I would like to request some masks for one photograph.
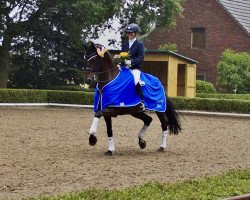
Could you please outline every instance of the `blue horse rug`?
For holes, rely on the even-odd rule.
[[[99,105],[101,110],[102,110],[108,107],[131,107],[137,105],[142,102],[138,94],[137,94],[133,76],[129,69],[125,67],[121,67],[120,71],[116,77],[110,82],[103,87],[102,90],[98,89],[98,83],[95,90],[94,99],[94,112],[98,112]],[[159,79],[147,73],[141,72],[140,83],[142,88],[144,99],[145,108],[148,110],[163,112],[165,112],[166,108],[166,98],[164,89]]]

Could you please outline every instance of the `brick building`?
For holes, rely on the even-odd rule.
[[[187,0],[183,5],[184,9],[183,16],[178,18],[176,27],[164,30],[163,31],[155,30],[150,34],[145,42],[146,49],[158,49],[159,45],[169,43],[174,43],[177,45],[178,53],[196,60],[198,61],[197,70],[197,79],[206,80],[216,85],[217,69],[217,64],[221,57],[223,51],[228,48],[235,50],[237,52],[243,51],[250,52],[250,0]]]

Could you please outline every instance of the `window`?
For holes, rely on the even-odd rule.
[[[191,44],[192,48],[196,48],[205,49],[205,28],[192,28],[191,31],[192,31],[191,38]]]
[[[205,74],[197,74],[196,77],[197,80],[200,80],[205,81]]]

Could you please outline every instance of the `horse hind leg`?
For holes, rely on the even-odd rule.
[[[169,132],[168,127],[168,121],[166,116],[165,113],[161,112],[156,112],[157,115],[161,123],[162,130],[162,134],[160,148],[156,151],[162,152],[164,151],[167,145],[167,136]]]
[[[164,151],[167,145],[167,136],[169,131],[167,129],[166,131],[162,131],[161,143],[160,148],[156,151],[163,152]]]
[[[130,114],[136,118],[141,119],[144,123],[143,127],[141,129],[138,134],[138,136],[139,142],[138,142],[141,149],[145,149],[146,145],[146,141],[144,139],[146,132],[149,126],[152,121],[152,117],[149,116],[144,113],[140,112],[138,113],[132,114]]]

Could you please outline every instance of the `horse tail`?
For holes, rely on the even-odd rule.
[[[168,96],[166,96],[166,98],[167,108],[165,112],[167,117],[170,133],[177,134],[182,130],[180,121],[179,117],[179,113],[175,110],[173,102],[172,102]]]

